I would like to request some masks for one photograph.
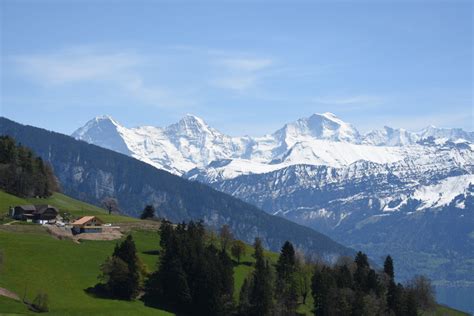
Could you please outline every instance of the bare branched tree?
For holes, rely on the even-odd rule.
[[[119,213],[119,205],[117,199],[111,197],[107,197],[103,199],[101,203],[103,207],[107,210],[109,214],[115,213]]]
[[[221,244],[223,251],[226,251],[233,241],[234,239],[232,232],[229,226],[227,225],[223,225],[220,231],[219,235],[221,240]]]

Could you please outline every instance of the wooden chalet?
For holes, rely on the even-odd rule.
[[[54,223],[59,213],[58,209],[53,206],[49,205],[21,205],[10,208],[10,216],[15,219],[38,223],[43,224],[50,223]]]
[[[80,218],[72,223],[72,230],[74,234],[87,233],[98,233],[102,232],[102,225],[105,223],[95,216],[85,216]]]

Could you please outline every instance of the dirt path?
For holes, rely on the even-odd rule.
[[[10,225],[19,221],[15,220],[13,220],[13,221],[3,224],[4,225]]]
[[[2,296],[10,298],[15,300],[20,301],[20,300],[19,296],[15,293],[8,290],[0,287],[0,296]]]

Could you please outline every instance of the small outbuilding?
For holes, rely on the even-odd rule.
[[[101,233],[103,227],[102,227],[104,223],[100,219],[95,216],[85,216],[80,218],[72,223],[72,231],[74,234],[87,233]]]
[[[13,219],[21,220],[43,224],[56,222],[55,221],[59,213],[58,209],[53,206],[49,205],[21,205],[10,208],[10,217],[15,218]]]

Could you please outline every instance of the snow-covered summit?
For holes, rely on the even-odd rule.
[[[72,137],[106,148],[125,154],[131,154],[123,138],[122,132],[124,128],[115,120],[111,117],[107,115],[102,115],[94,118],[89,121],[82,127],[75,131],[72,135]]]
[[[472,150],[472,144],[474,140],[474,133],[456,129],[442,129],[430,127],[418,132],[414,132],[388,127],[361,135],[355,127],[331,113],[327,113],[315,114],[287,124],[272,134],[261,137],[231,137],[211,127],[202,118],[189,114],[177,122],[166,127],[145,126],[132,128],[125,127],[109,116],[100,116],[93,119],[73,133],[72,137],[132,156],[165,170],[181,175],[194,168],[203,169],[214,162],[230,160],[238,161],[238,172],[223,173],[232,175],[263,172],[298,164],[321,165],[341,168],[360,160],[378,163],[391,163],[404,160],[415,155],[423,155],[426,146],[440,146],[448,141],[468,143],[465,147]],[[419,141],[429,137],[434,138],[435,142],[428,142],[424,144]],[[225,168],[230,168],[236,164],[228,163]],[[454,153],[453,160],[457,157]]]
[[[191,114],[187,114],[187,115],[183,117],[180,121],[167,127],[165,131],[169,134],[193,137],[200,137],[204,134],[219,134],[218,132],[206,124],[204,120],[198,117]]]
[[[404,129],[398,129],[385,126],[382,130],[374,130],[364,135],[362,143],[371,145],[382,146],[403,146],[415,144],[419,137],[414,133],[408,131]]]
[[[281,141],[285,141],[289,144],[293,144],[303,138],[308,137],[318,139],[322,139],[334,141],[341,141],[353,143],[358,143],[360,136],[356,128],[340,119],[332,113],[326,112],[327,113],[320,114],[316,113],[307,118],[301,118],[294,122],[287,124],[281,129],[275,132],[274,136]]]

